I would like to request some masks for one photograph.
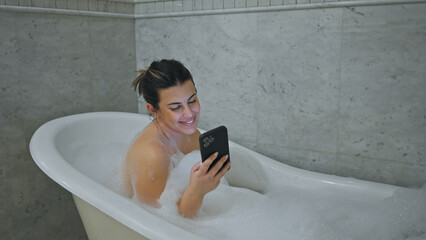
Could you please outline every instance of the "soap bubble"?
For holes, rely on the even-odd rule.
[[[388,197],[365,193],[361,190],[340,188],[323,183],[319,185],[307,184],[293,185],[280,176],[264,171],[263,175],[256,176],[256,182],[268,178],[268,185],[265,191],[255,191],[264,187],[266,181],[250,189],[242,183],[237,183],[238,187],[232,185],[232,180],[228,186],[226,179],[222,180],[220,185],[213,191],[206,195],[203,204],[195,218],[191,219],[183,218],[178,214],[177,203],[188,185],[191,168],[200,160],[200,151],[195,151],[186,155],[178,155],[173,161],[166,187],[159,200],[161,207],[155,208],[139,203],[134,199],[134,203],[184,229],[209,239],[277,239],[308,240],[356,240],[360,239],[393,240],[405,239],[410,240],[426,239],[426,185],[419,189],[400,188]],[[88,149],[77,149],[80,153],[73,164],[84,173],[102,184],[118,193],[122,194],[121,174],[123,166],[122,156],[126,151],[126,145],[114,143],[107,147],[101,146]],[[99,170],[95,174],[93,169]],[[237,164],[232,164],[234,169]]]

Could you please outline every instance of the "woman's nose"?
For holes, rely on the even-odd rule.
[[[184,117],[188,117],[186,118],[192,117],[193,113],[191,108],[188,106],[186,106],[184,110]]]

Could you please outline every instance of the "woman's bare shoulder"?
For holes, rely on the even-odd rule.
[[[133,141],[127,153],[126,158],[126,165],[131,166],[132,169],[146,169],[155,170],[155,169],[164,171],[168,170],[168,165],[170,161],[161,141],[155,134],[156,133],[147,127],[144,131],[139,134]]]
[[[165,161],[169,162],[168,161],[169,158],[160,140],[143,138],[142,134],[136,141],[134,141],[129,150],[126,159],[132,161],[136,161],[140,163],[148,162],[151,164],[149,165]]]

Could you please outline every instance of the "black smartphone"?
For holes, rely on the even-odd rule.
[[[200,135],[199,140],[201,156],[203,162],[209,157],[216,152],[219,152],[217,157],[210,166],[209,169],[214,166],[219,159],[223,156],[228,154],[228,158],[220,169],[220,172],[224,166],[230,161],[229,148],[227,129],[225,126],[220,126],[215,128]]]

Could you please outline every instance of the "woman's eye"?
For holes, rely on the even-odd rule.
[[[180,109],[180,106],[178,106],[174,108],[171,108],[172,111],[176,111]]]
[[[190,101],[187,103],[192,104],[196,103],[196,100],[192,100],[194,101]]]

